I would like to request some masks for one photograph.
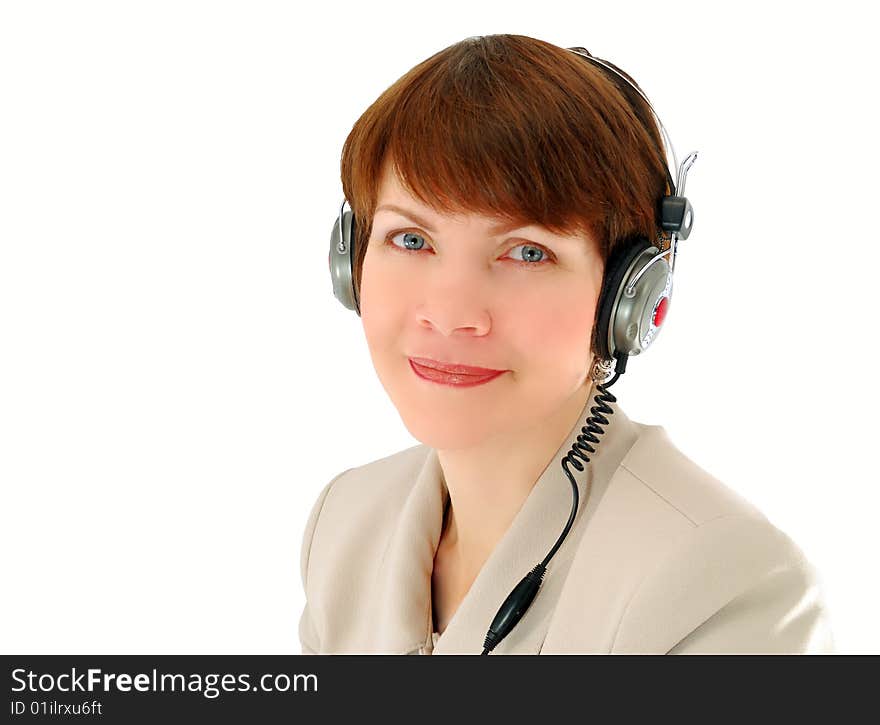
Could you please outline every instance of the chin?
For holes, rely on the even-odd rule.
[[[438,425],[436,421],[426,420],[421,415],[419,421],[410,421],[403,419],[404,425],[412,436],[421,443],[437,450],[451,450],[469,448],[479,444],[485,439],[487,433],[484,429],[466,428],[454,425]]]
[[[479,410],[472,409],[469,405],[445,405],[441,400],[434,404],[423,396],[413,395],[410,390],[408,395],[392,399],[402,422],[410,434],[421,443],[436,449],[449,449],[466,448],[478,444],[498,428],[499,422],[496,415],[489,413],[483,408]]]

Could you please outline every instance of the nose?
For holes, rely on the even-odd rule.
[[[457,334],[480,336],[487,334],[491,327],[491,317],[485,301],[485,296],[479,292],[480,286],[468,283],[459,278],[455,283],[435,288],[429,294],[417,311],[418,322],[421,326],[433,328],[441,334],[447,337]]]
[[[490,300],[488,281],[484,273],[470,265],[453,263],[451,259],[449,264],[436,266],[424,283],[425,287],[421,304],[417,311],[417,317],[419,325],[432,328],[447,337],[457,334],[473,336],[483,336],[491,330]]]
[[[419,325],[433,329],[444,336],[449,337],[457,334],[475,336],[484,336],[490,328],[487,311],[481,313],[471,308],[469,311],[462,310],[453,304],[440,306],[436,305],[425,306],[417,313]]]

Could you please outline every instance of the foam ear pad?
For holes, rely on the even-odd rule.
[[[627,273],[635,260],[643,253],[645,249],[653,245],[643,236],[629,237],[612,251],[607,260],[602,289],[597,307],[594,336],[595,344],[595,353],[602,359],[609,360],[613,358],[613,350],[609,350],[608,339],[608,332],[612,322],[611,317],[617,294],[627,277]]]
[[[356,223],[353,211],[352,212],[349,244],[350,256],[349,254],[350,264],[350,274],[349,274],[351,290],[351,297],[355,304],[355,311],[358,316],[361,316],[358,296],[355,291],[355,282],[354,278],[355,272],[355,258],[357,234]]]

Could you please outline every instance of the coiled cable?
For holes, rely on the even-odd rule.
[[[517,585],[509,594],[495,616],[485,637],[482,655],[489,654],[509,633],[529,608],[541,585],[548,564],[559,548],[572,527],[579,506],[579,495],[577,483],[567,464],[574,466],[580,473],[585,467],[576,459],[581,457],[586,464],[590,459],[587,453],[596,453],[591,443],[599,444],[598,435],[605,434],[602,425],[609,425],[609,420],[604,414],[611,415],[614,411],[609,405],[618,399],[608,390],[625,371],[628,353],[619,351],[613,355],[616,360],[614,376],[605,384],[595,384],[600,391],[593,399],[598,404],[590,408],[591,416],[587,419],[571,449],[561,460],[561,464],[572,485],[573,501],[570,515],[564,529],[549,552]]]

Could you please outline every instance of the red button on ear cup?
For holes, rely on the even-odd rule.
[[[655,327],[661,326],[668,310],[669,297],[663,297],[655,309],[652,322]]]

